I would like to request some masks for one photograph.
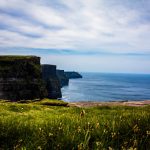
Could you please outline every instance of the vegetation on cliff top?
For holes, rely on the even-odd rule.
[[[0,56],[0,77],[5,78],[13,78],[17,77],[18,78],[22,77],[27,78],[28,76],[30,77],[37,78],[41,78],[41,73],[40,58],[35,56],[21,56],[13,55],[15,56],[7,55],[9,56],[5,55],[7,56]]]
[[[1,55],[0,58],[0,60],[4,60],[2,61],[6,60],[6,61],[10,60],[8,61],[12,60],[10,61],[20,59],[25,59],[38,58],[37,56],[31,56],[27,55],[29,56],[26,56],[22,55],[24,56],[18,55]]]
[[[13,102],[5,101],[0,101],[0,149],[40,149],[38,150],[47,149],[76,149],[80,150],[85,149],[110,149],[108,150],[117,149],[137,149],[144,150],[150,148],[150,114],[149,112],[150,106],[140,107],[131,107],[121,106],[109,107],[107,106],[91,108],[85,108],[69,107],[63,107],[68,105],[62,101],[51,100],[45,99],[46,100],[33,102],[29,101]]]

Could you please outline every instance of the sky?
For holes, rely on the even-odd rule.
[[[150,0],[0,0],[0,55],[36,55],[41,57],[41,64],[56,64],[58,69],[73,70],[83,72],[106,72],[139,73],[150,73]]]

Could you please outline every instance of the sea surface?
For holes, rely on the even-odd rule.
[[[150,100],[150,75],[146,74],[126,74],[106,73],[79,73],[84,77],[80,79],[71,79],[69,82],[69,86],[66,86],[62,88],[62,93],[63,97],[62,99],[68,102],[89,101],[94,101],[98,102],[105,101],[129,101],[133,100],[137,101],[144,100]]]

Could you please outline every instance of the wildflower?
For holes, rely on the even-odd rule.
[[[126,141],[124,141],[122,146],[121,147],[122,150],[126,150],[126,148],[128,144],[128,142]]]
[[[52,136],[54,135],[51,133],[49,133],[49,137]]]
[[[149,135],[150,135],[150,131],[146,131],[146,134]]]
[[[103,132],[106,133],[107,132],[105,128]]]
[[[42,150],[41,146],[39,146],[38,145],[37,150]]]
[[[62,122],[60,122],[59,125],[58,129],[60,130],[64,127],[62,127]]]
[[[108,147],[108,150],[114,150],[110,147]]]
[[[127,149],[123,146],[121,146],[121,150],[125,150]]]
[[[96,124],[96,128],[100,128],[98,127],[100,126],[98,122]]]
[[[78,145],[78,150],[83,150],[83,146],[84,148],[83,143],[82,143]]]
[[[116,137],[116,133],[114,132],[111,133],[113,139],[114,138]]]
[[[126,147],[128,143],[129,142],[125,141],[123,143]]]
[[[58,144],[57,147],[58,149],[60,146],[60,144]]]
[[[77,131],[80,132],[81,132],[81,128],[82,127],[78,126]]]
[[[97,141],[96,144],[96,146],[99,146],[103,144],[99,141]]]
[[[140,130],[137,124],[133,127],[133,130],[135,133],[139,131]]]
[[[83,110],[80,112],[80,116],[83,117],[84,117],[85,113],[85,110]]]
[[[61,126],[57,129],[61,130],[63,128]]]
[[[133,147],[137,147],[138,141],[136,140],[134,140],[133,145]]]

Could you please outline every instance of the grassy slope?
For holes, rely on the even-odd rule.
[[[15,103],[0,101],[0,149],[87,149],[122,149],[137,148],[141,150],[149,149],[150,145],[150,116],[149,109],[150,111],[150,106],[142,107],[126,107],[121,106],[109,107],[107,106],[91,108],[84,108],[85,114],[81,116],[80,114],[83,108],[71,107],[63,107],[67,104],[61,101],[47,100],[32,102],[24,103]]]

